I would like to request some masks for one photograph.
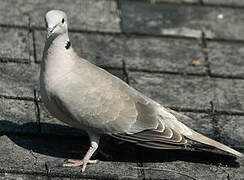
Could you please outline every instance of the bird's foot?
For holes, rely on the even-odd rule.
[[[83,166],[82,168],[82,172],[84,172],[87,164],[94,164],[98,162],[98,160],[86,160],[85,158],[82,160],[78,160],[68,159],[68,162],[70,162],[62,165],[65,167],[72,167]]]
[[[82,160],[69,160],[67,161],[71,163],[64,164],[63,166],[68,167],[73,167],[82,166],[82,172],[84,172],[87,164],[90,163],[92,164],[97,163],[97,160],[90,160],[91,157],[98,147],[99,137],[97,140],[96,138],[98,137],[94,136],[89,137],[91,138],[91,139],[95,137],[95,140],[91,140],[91,146],[87,152]]]

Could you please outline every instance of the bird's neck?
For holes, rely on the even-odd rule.
[[[43,54],[43,58],[42,62],[46,64],[49,62],[47,61],[57,61],[60,63],[66,64],[69,59],[73,59],[69,56],[71,56],[73,51],[71,43],[69,39],[68,33],[64,33],[66,34],[59,34],[61,35],[54,34],[51,36],[46,40]]]
[[[49,37],[46,41],[44,50],[41,71],[41,75],[46,76],[51,76],[55,78],[59,78],[57,77],[63,76],[68,73],[74,64],[74,54],[75,54],[72,48],[71,44],[69,40],[68,34],[64,34],[58,35],[53,34],[53,35]]]
[[[68,33],[63,33],[65,34],[59,34],[61,35],[54,34],[47,39],[45,43],[45,47],[44,52],[46,49],[46,51],[53,48],[57,49],[58,48],[64,49],[65,48],[67,50],[71,48],[71,44],[69,38]]]

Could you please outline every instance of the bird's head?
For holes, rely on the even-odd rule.
[[[58,35],[67,33],[68,26],[67,23],[67,18],[66,14],[62,11],[58,10],[51,10],[46,13],[45,20],[47,31],[47,39],[54,34]]]

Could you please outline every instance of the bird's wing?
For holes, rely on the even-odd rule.
[[[115,137],[129,141],[133,141],[140,145],[157,148],[176,148],[177,145],[181,145],[186,143],[186,141],[182,135],[169,127],[164,122],[158,115],[158,110],[159,105],[152,100],[146,97],[116,77],[101,69],[87,62],[87,64],[82,66],[86,66],[86,72],[83,71],[82,75],[86,80],[85,84],[87,85],[93,81],[92,89],[90,86],[90,95],[87,92],[82,101],[86,102],[86,111],[89,111],[90,121],[94,121],[93,127],[98,130],[102,129],[103,133],[109,134]],[[86,89],[81,91],[85,91],[89,89],[87,86]],[[80,74],[81,70],[76,72]]]
[[[113,134],[112,136],[116,138],[124,140],[135,143],[138,145],[146,147],[154,148],[159,149],[176,149],[187,143],[186,139],[180,134],[164,125],[163,122],[159,121],[158,127],[156,129],[152,129],[146,130],[133,134]]]
[[[147,98],[124,82],[102,69],[84,60],[80,60],[72,69],[69,73],[62,77],[57,84],[55,84],[57,104],[61,110],[64,109],[66,113],[72,115],[72,119],[78,121],[84,128],[84,130],[91,130],[98,133],[113,134],[125,133],[126,134],[132,134],[141,132],[145,130],[157,130],[159,125],[158,116],[154,103],[151,99]],[[163,127],[166,134],[167,132],[167,128]],[[168,133],[164,136],[168,137]],[[68,123],[69,119],[65,122]],[[72,124],[78,124],[73,122]],[[142,135],[146,137],[146,134]]]
[[[106,71],[90,63],[83,60],[82,63],[78,63],[74,68],[70,76],[66,76],[71,79],[66,78],[64,83],[68,82],[68,85],[63,85],[59,88],[65,93],[65,88],[72,89],[73,94],[67,95],[70,97],[66,99],[66,95],[61,93],[59,96],[62,100],[61,101],[68,105],[67,109],[74,109],[72,113],[73,114],[79,113],[81,121],[88,121],[87,126],[107,134],[126,133],[130,134],[139,132],[148,129],[156,129],[158,125],[157,114],[153,105],[153,103],[124,82]],[[71,92],[67,90],[67,92]]]

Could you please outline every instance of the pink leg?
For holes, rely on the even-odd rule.
[[[99,139],[100,138],[94,137],[90,137],[91,139],[91,146],[82,160],[74,160],[70,159],[67,161],[71,163],[63,164],[63,166],[67,167],[71,167],[82,166],[80,165],[84,166],[82,168],[82,172],[84,172],[87,164],[89,163],[93,164],[97,162],[97,160],[90,160],[90,159],[98,147]]]

